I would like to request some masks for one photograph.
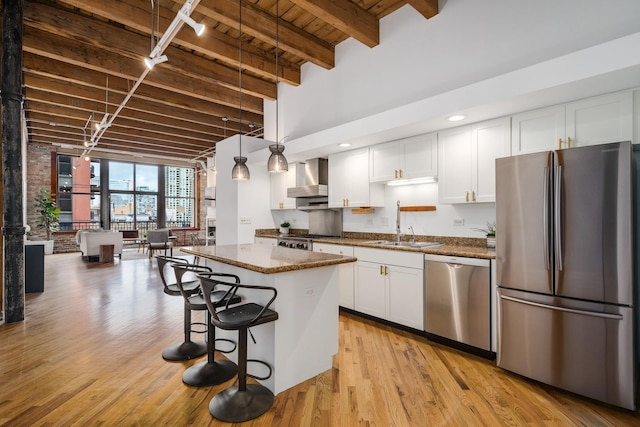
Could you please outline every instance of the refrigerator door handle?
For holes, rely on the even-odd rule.
[[[546,270],[550,270],[551,266],[551,252],[549,244],[550,233],[549,224],[550,206],[549,208],[550,173],[550,169],[548,166],[544,168],[543,195],[543,231],[542,235],[543,239],[543,248],[545,268]]]
[[[503,295],[501,295],[500,298],[506,300],[514,302],[542,308],[546,309],[590,316],[594,317],[598,317],[619,320],[623,320],[623,316],[619,314],[614,314],[573,309],[550,305],[539,303],[521,299]]]
[[[558,271],[563,271],[563,255],[562,250],[563,246],[562,235],[563,233],[562,224],[562,166],[556,166],[555,171],[554,206],[555,241],[555,259]]]

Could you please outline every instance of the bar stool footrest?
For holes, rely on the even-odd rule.
[[[253,359],[247,359],[247,363],[253,362],[254,363],[258,363],[263,365],[266,366],[269,372],[267,376],[263,377],[258,376],[247,372],[247,377],[250,377],[259,380],[265,380],[271,377],[272,375],[272,367],[267,363],[261,360]]]
[[[192,322],[191,325],[191,332],[194,333],[202,334],[207,333],[207,324],[202,322]],[[201,330],[192,328],[195,326],[198,326],[204,328]]]
[[[162,354],[164,360],[175,362],[190,360],[207,354],[206,342],[199,342],[187,341],[182,343],[174,345],[165,349]]]
[[[212,416],[221,421],[233,423],[237,423],[247,421],[258,417],[268,411],[273,404],[274,396],[272,392],[267,388],[259,384],[247,384],[246,390],[240,390],[238,386],[234,386],[224,390],[213,397],[209,405],[209,410]]]
[[[231,343],[234,347],[230,350],[224,350],[218,349],[216,346],[215,351],[225,354],[232,353],[237,349],[237,343],[234,341],[230,339],[222,338],[217,338],[216,337],[215,342],[219,342],[218,341]]]

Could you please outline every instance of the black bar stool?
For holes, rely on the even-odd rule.
[[[205,355],[207,352],[206,344],[204,341],[198,342],[191,341],[192,322],[191,317],[191,310],[185,302],[184,307],[184,319],[183,323],[184,329],[184,342],[173,345],[163,351],[162,356],[166,361],[185,361]],[[180,263],[188,265],[188,261],[182,258],[156,255],[156,259],[160,277],[162,281],[165,293],[172,296],[182,296],[182,292],[176,283],[168,283],[165,274],[165,267],[170,263]],[[199,280],[183,281],[182,286],[185,293],[191,295],[198,293],[200,289],[200,284]]]
[[[197,363],[190,367],[183,373],[182,380],[185,384],[196,387],[202,387],[220,384],[232,378],[237,373],[237,365],[230,360],[215,360],[215,352],[228,353],[235,351],[236,345],[233,341],[226,339],[216,339],[214,326],[211,321],[211,315],[207,308],[204,296],[204,290],[195,294],[181,293],[189,310],[206,311],[207,351],[207,361]],[[231,274],[215,273],[209,267],[194,264],[172,263],[178,288],[183,289],[183,283],[182,279],[187,272],[202,273],[217,277],[222,277],[228,280],[240,281],[239,277]],[[241,298],[236,295],[229,295],[223,291],[210,290],[206,292],[206,296],[214,307],[241,303]],[[216,341],[223,341],[233,344],[232,348],[228,350],[219,350],[215,349]]]
[[[273,403],[274,395],[269,389],[260,384],[247,384],[247,377],[263,380],[268,379],[272,373],[272,368],[265,362],[247,358],[247,332],[250,327],[278,320],[278,312],[269,309],[277,295],[277,290],[272,287],[243,285],[239,283],[229,283],[220,281],[205,273],[197,275],[201,281],[202,290],[207,307],[211,315],[211,322],[218,328],[226,330],[239,330],[238,349],[238,385],[227,388],[213,397],[209,405],[209,410],[212,416],[222,421],[235,423],[247,421],[256,418],[269,410]],[[237,291],[242,288],[272,293],[272,297],[265,306],[254,303],[245,303],[230,308],[228,303],[223,307],[216,307],[209,295],[214,288],[227,289],[226,294],[228,298],[235,296]],[[266,366],[269,370],[269,374],[265,377],[260,377],[247,373],[247,362],[257,362]]]

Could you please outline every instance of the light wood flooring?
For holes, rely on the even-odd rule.
[[[160,355],[164,348],[182,339],[182,300],[163,294],[154,263],[146,259],[118,261],[112,264],[85,263],[77,253],[47,256],[45,293],[26,295],[26,321],[12,324],[0,324],[0,426],[65,426],[69,425],[148,426],[230,425],[211,418],[207,404],[215,394],[232,384],[234,379],[217,387],[191,388],[181,382],[182,371],[193,363],[168,363]],[[493,362],[430,342],[424,338],[348,314],[340,314],[340,352],[335,356],[333,369],[276,396],[274,406],[261,418],[242,424],[248,426],[552,426],[619,426],[640,425],[640,416],[636,413],[601,404],[527,380],[497,368]]]

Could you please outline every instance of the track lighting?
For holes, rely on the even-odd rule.
[[[158,57],[148,57],[144,59],[144,62],[148,69],[152,69],[156,64],[162,63],[168,61],[168,57],[166,55],[162,55]]]
[[[106,112],[100,123],[95,124],[95,129],[99,131],[100,130],[110,127],[110,125],[111,124],[107,123],[108,119],[108,115]]]
[[[178,12],[178,17],[182,20],[187,24],[192,27],[197,36],[201,36],[204,32],[205,28],[204,24],[200,23],[196,23],[192,18],[181,11]]]

